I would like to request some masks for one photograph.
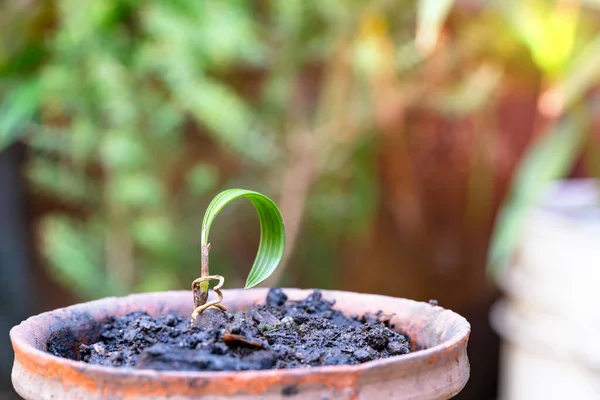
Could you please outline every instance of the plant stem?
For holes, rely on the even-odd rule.
[[[209,276],[209,269],[208,265],[209,259],[210,244],[202,244],[201,249],[201,277],[204,277]]]
[[[205,281],[199,284],[194,286],[193,290],[194,302],[194,308],[197,308],[207,303],[208,298],[209,282]],[[201,277],[205,277],[209,276],[209,269],[208,264],[209,258],[210,244],[204,244],[204,242],[201,246]]]

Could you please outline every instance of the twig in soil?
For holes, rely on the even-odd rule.
[[[225,343],[234,344],[242,344],[257,348],[261,348],[265,347],[261,343],[247,338],[241,335],[233,334],[229,333],[225,333],[223,336],[223,340]]]

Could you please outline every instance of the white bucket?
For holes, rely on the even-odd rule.
[[[551,188],[543,202],[530,212],[518,254],[518,262],[507,271],[500,283],[507,297],[495,305],[490,316],[492,325],[502,337],[500,391],[499,400],[600,400],[600,186],[595,180],[571,180],[559,183]]]

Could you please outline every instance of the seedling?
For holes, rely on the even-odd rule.
[[[208,308],[213,307],[226,311],[226,307],[221,304],[223,296],[220,290],[224,283],[224,277],[217,275],[209,275],[209,257],[210,245],[208,238],[211,225],[216,217],[226,205],[239,198],[246,197],[255,207],[259,216],[261,232],[258,252],[246,281],[245,289],[251,288],[259,284],[269,277],[279,265],[284,253],[286,240],[284,223],[282,215],[277,206],[271,199],[260,193],[241,189],[229,189],[220,193],[212,200],[207,209],[203,220],[201,234],[201,276],[192,282],[192,289],[194,300],[194,310],[191,317],[193,322],[198,315]],[[209,295],[209,283],[212,279],[218,281],[213,290],[218,297],[215,301],[207,302]]]

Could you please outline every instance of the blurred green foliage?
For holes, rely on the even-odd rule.
[[[58,279],[83,297],[92,298],[134,291],[184,287],[200,272],[199,229],[204,207],[212,194],[233,182],[219,167],[219,158],[233,156],[240,165],[247,186],[275,193],[279,185],[263,183],[278,179],[276,165],[284,166],[290,156],[285,134],[295,135],[294,127],[286,129],[288,114],[293,113],[292,83],[303,67],[332,52],[337,36],[351,24],[359,1],[310,2],[279,0],[257,3],[240,0],[205,2],[190,0],[140,2],[131,0],[84,1],[64,0],[53,2],[5,4],[2,14],[6,29],[0,49],[1,62],[0,145],[5,146],[19,137],[31,148],[27,175],[34,189],[84,213],[57,213],[47,216],[39,228],[44,254]],[[234,80],[236,73],[254,73],[261,85],[244,96]],[[215,248],[215,258],[226,261],[227,255]],[[223,267],[227,262],[214,262],[216,271]],[[314,113],[314,105],[308,105],[305,112]],[[343,161],[336,169],[342,169],[350,161]],[[224,226],[236,226],[234,220]]]
[[[600,143],[594,137],[592,122],[598,119],[597,101],[592,97],[585,99],[600,83],[600,34],[599,17],[600,3],[593,1],[537,1],[519,3],[509,2],[499,3],[499,8],[511,21],[519,39],[529,48],[533,59],[543,78],[542,86],[538,101],[538,108],[542,119],[547,119],[543,132],[532,144],[520,162],[507,197],[497,219],[490,245],[488,261],[489,272],[497,279],[512,261],[519,243],[522,227],[526,220],[528,211],[537,203],[553,181],[567,178],[577,160],[582,158],[590,174],[600,179],[600,171],[594,161],[600,158]],[[583,149],[587,143],[587,157]]]
[[[302,251],[297,252],[321,286],[327,286],[331,271],[324,273],[341,234],[359,233],[375,211],[379,190],[374,159],[377,149],[377,78],[391,71],[404,104],[420,103],[434,112],[454,119],[483,112],[495,98],[509,63],[533,61],[548,90],[546,108],[569,120],[571,111],[581,106],[581,98],[598,82],[600,61],[598,24],[594,2],[578,3],[541,0],[486,1],[476,19],[454,1],[330,0],[224,0],[220,1],[44,0],[35,2],[8,1],[0,6],[0,148],[20,138],[30,148],[27,175],[34,189],[77,212],[57,212],[46,217],[39,230],[45,256],[58,279],[87,299],[142,290],[186,287],[200,267],[199,230],[204,208],[213,194],[228,186],[244,186],[281,199],[282,213],[300,216],[295,225],[309,226],[311,242],[299,241]],[[450,53],[450,79],[436,85],[421,80],[422,69],[443,36]],[[213,246],[215,273],[235,277],[233,256],[225,246]],[[528,175],[542,174],[554,152],[544,151],[545,162],[529,163]],[[568,150],[553,177],[565,172],[578,147],[570,144]],[[224,214],[226,229],[253,222]],[[517,184],[519,191],[539,191],[538,185]],[[555,147],[567,140],[579,141],[580,135],[570,135]],[[441,33],[450,17],[451,33]]]

